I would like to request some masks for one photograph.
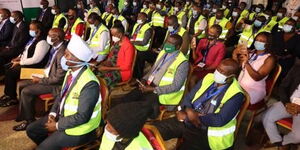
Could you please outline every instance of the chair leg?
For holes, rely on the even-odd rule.
[[[49,108],[48,103],[49,103],[46,99],[45,104],[45,112],[48,112],[48,106]]]
[[[246,134],[245,136],[247,137],[249,133],[251,128],[252,128],[253,123],[256,112],[255,110],[254,112],[252,112],[250,120],[247,127]]]

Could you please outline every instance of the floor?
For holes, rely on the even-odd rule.
[[[0,150],[31,150],[35,148],[36,146],[26,135],[25,131],[19,132],[15,132],[12,128],[13,126],[19,124],[13,120],[15,119],[17,113],[18,107],[16,106],[12,106],[7,108],[1,108],[0,106]],[[240,130],[239,135],[236,141],[235,149],[240,150],[257,150],[262,149],[258,139],[260,139],[262,134],[262,131],[256,130],[254,129],[251,133],[251,141],[256,141],[252,143],[252,146],[247,146],[245,143],[246,140],[244,135],[247,121],[247,115],[246,118],[243,122]],[[167,149],[169,150],[173,150],[176,143],[176,139],[171,139],[173,140],[166,141]],[[0,96],[2,95],[3,91],[3,85],[0,85]],[[275,150],[275,148],[271,148],[267,150]]]

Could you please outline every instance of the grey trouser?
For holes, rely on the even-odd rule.
[[[282,142],[282,145],[292,144],[293,143],[295,144],[300,143],[300,115],[297,115],[293,116],[287,112],[285,107],[282,102],[278,102],[276,103],[275,103],[268,109],[263,118],[263,124],[266,132],[269,138],[271,143],[280,142]],[[277,127],[276,122],[277,121],[284,118],[290,118],[288,117],[293,117],[292,131],[288,134],[282,137],[279,132]]]

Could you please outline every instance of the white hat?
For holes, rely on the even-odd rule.
[[[86,62],[90,61],[93,55],[93,51],[90,48],[85,41],[82,40],[78,35],[74,34],[73,34],[71,39],[67,47],[68,50],[76,57],[82,61]]]

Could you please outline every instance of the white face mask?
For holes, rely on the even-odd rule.
[[[118,140],[119,135],[115,135],[109,132],[106,128],[105,126],[104,132],[105,133],[103,133],[105,137],[114,142],[118,142],[122,141],[122,138],[119,138]]]
[[[172,26],[168,26],[168,30],[169,32],[173,32],[174,31],[174,27]]]
[[[90,28],[93,30],[97,27],[93,24],[90,24]]]
[[[179,11],[179,8],[178,7],[174,7],[174,11],[177,11],[175,12]]]
[[[238,17],[238,13],[235,11],[233,11],[232,14],[232,16],[236,17],[237,15]]]
[[[12,17],[9,18],[9,19],[11,23],[15,24],[16,22],[16,20]]]
[[[137,6],[137,2],[133,2],[133,6]]]
[[[80,9],[82,8],[80,4],[77,4],[77,8]]]
[[[282,16],[283,18],[283,14],[281,13],[277,13],[277,17],[281,18]]]
[[[50,36],[47,36],[47,40],[46,38],[48,44],[51,45],[55,44],[54,43],[53,41],[52,43],[52,40]]]
[[[255,12],[259,13],[261,10],[261,8],[257,8],[259,7],[255,8]]]
[[[143,8],[146,9],[147,7],[147,5],[143,5]]]
[[[161,5],[160,4],[156,4],[156,7],[157,9],[161,9]]]
[[[219,84],[225,84],[226,82],[227,77],[219,72],[218,70],[215,70],[214,75],[214,81]]]
[[[217,12],[217,9],[213,8],[215,9],[212,9],[212,12],[215,13]]]
[[[198,14],[199,13],[195,10],[192,10],[192,12],[193,16],[197,16]]]
[[[118,15],[113,15],[114,18],[118,18]]]
[[[41,7],[39,8],[44,9],[44,6],[42,5],[39,6]]]
[[[125,0],[124,5],[127,6],[128,4],[127,0],[126,2]]]
[[[51,13],[54,15],[56,15],[57,14],[55,10],[53,9],[51,9]]]
[[[139,25],[143,23],[143,21],[139,19],[138,21],[137,19],[137,24],[139,24]]]
[[[292,20],[293,18],[296,22],[297,21],[299,17],[297,16],[292,16]]]
[[[222,5],[222,9],[226,9],[226,6],[224,5]]]
[[[112,39],[114,43],[116,43],[120,41],[120,38],[113,36],[112,35]]]

